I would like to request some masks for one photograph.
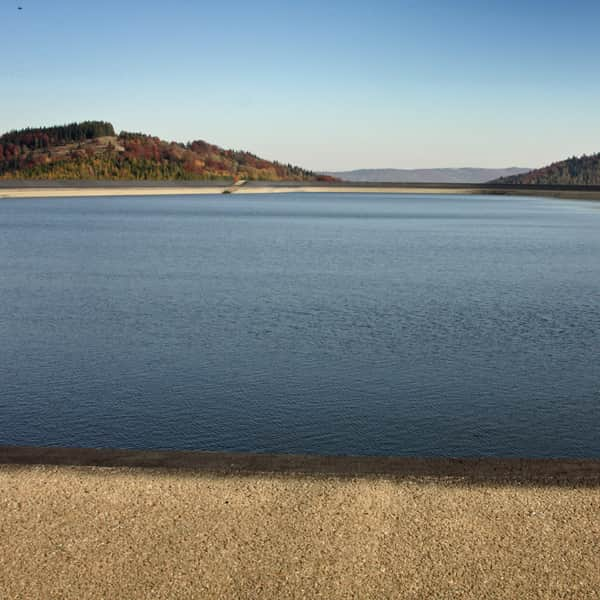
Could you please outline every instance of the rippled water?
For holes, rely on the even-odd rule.
[[[293,194],[285,195],[0,200],[0,444],[15,444],[403,455],[600,456],[600,203],[500,197]]]

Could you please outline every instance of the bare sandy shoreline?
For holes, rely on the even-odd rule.
[[[386,188],[382,187],[372,187],[368,188],[357,186],[338,188],[331,187],[305,186],[291,187],[265,185],[237,188],[204,186],[200,187],[132,187],[88,188],[67,187],[45,188],[10,188],[0,189],[0,199],[29,198],[80,197],[119,196],[149,196],[221,194],[225,193],[246,194],[325,193],[337,192],[348,193],[359,193],[442,194],[469,194],[473,192],[466,189],[459,189],[441,188],[427,189],[399,187]]]
[[[532,196],[585,200],[600,200],[600,188],[586,188],[582,186],[563,187],[557,186],[524,186],[518,187],[475,185],[394,184],[300,184],[250,182],[203,184],[188,183],[179,185],[166,182],[159,183],[146,182],[142,185],[130,182],[120,185],[111,181],[111,185],[95,182],[78,185],[71,183],[56,185],[47,184],[38,185],[34,182],[24,182],[20,185],[0,182],[0,199],[74,197],[172,195],[239,194],[333,193],[411,194],[474,195],[509,195]]]
[[[81,452],[56,449],[45,457],[42,450],[8,448],[0,453],[0,522],[0,598],[50,598],[328,598],[600,598],[600,461],[457,461],[417,459],[397,462],[395,474],[385,459],[378,475],[356,472],[357,458],[255,458],[251,455],[209,455],[207,464],[204,453],[174,453],[171,464],[166,453]],[[37,463],[67,462],[141,464],[141,466],[76,466]],[[460,470],[484,475],[479,481],[459,476]],[[370,458],[362,464],[376,466],[378,459]],[[536,482],[535,473],[547,479]]]
[[[157,188],[149,187],[133,187],[87,188],[65,187],[56,187],[54,188],[0,188],[0,199],[31,198],[81,197],[116,196],[179,195],[220,194],[224,191],[224,187],[200,187],[196,188],[184,187],[161,187]]]

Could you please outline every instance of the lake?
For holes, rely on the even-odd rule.
[[[371,194],[296,194],[262,195],[73,198],[0,200],[0,444],[182,449],[339,454],[449,456],[600,457],[600,203],[537,198]]]

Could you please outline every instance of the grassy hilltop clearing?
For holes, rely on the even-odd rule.
[[[497,183],[521,185],[600,185],[600,153],[591,155],[584,155],[580,157],[574,157],[554,163],[548,166],[521,174],[496,179],[491,183]]]
[[[97,180],[220,180],[311,181],[335,181],[333,177],[319,175],[299,167],[265,160],[245,151],[227,150],[203,141],[195,141],[187,143],[168,142],[149,135],[122,131],[117,135],[111,123],[99,121],[90,121],[53,127],[31,128],[10,132],[0,136],[0,179]]]

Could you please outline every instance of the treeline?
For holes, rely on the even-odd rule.
[[[267,161],[251,153],[243,151],[227,150],[201,140],[190,142],[186,144],[167,142],[149,135],[122,131],[117,137],[111,124],[102,122],[88,122],[58,127],[11,132],[0,137],[0,178],[50,179],[137,180],[186,180],[241,179],[252,180],[335,181],[333,177],[316,175],[312,172],[293,165]]]
[[[32,150],[49,147],[53,145],[61,145],[106,136],[114,136],[115,132],[111,123],[100,121],[87,121],[83,122],[43,128],[29,128],[8,132],[0,137],[0,144],[5,145],[17,145]]]
[[[580,157],[573,157],[566,160],[554,163],[548,166],[519,175],[501,178],[493,182],[500,183],[520,185],[600,185],[600,153],[592,155],[584,155]]]

